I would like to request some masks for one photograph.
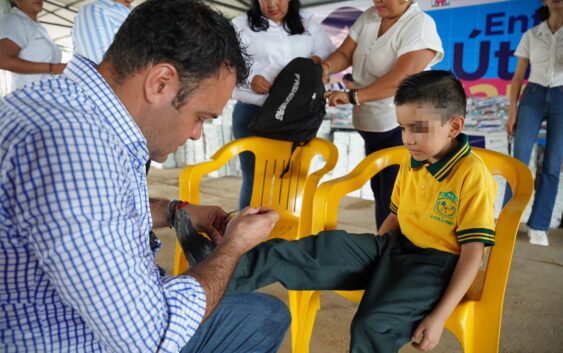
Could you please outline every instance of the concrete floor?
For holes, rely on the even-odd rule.
[[[518,237],[506,294],[504,308],[500,352],[519,353],[563,353],[563,229],[556,229],[549,232],[550,247],[533,246],[528,243],[525,233],[521,231]],[[318,314],[311,343],[311,353],[339,353],[348,351],[349,337],[348,328],[356,309],[355,304],[331,292],[326,292],[321,295],[321,309]],[[227,212],[236,209],[241,178],[225,177],[217,179],[206,179],[202,185],[201,203],[221,205]],[[340,214],[340,227],[351,232],[373,232],[373,202],[359,199],[347,198],[342,202]],[[149,192],[152,197],[177,198],[179,169],[158,170],[153,168],[149,174]],[[168,274],[172,273],[175,235],[171,229],[157,229],[157,234],[163,242],[163,248],[157,255],[157,263],[164,267]],[[441,353],[462,352],[454,336],[445,332],[439,345],[433,352]],[[286,290],[278,285],[273,285],[262,290],[286,301]],[[290,353],[290,338],[286,337],[280,352]],[[419,352],[410,346],[406,346],[400,352]]]

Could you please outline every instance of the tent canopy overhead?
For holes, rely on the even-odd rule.
[[[70,53],[72,50],[72,45],[71,30],[74,17],[81,6],[92,0],[44,0],[44,4],[43,11],[39,14],[38,19],[46,28],[49,33],[56,43],[62,47],[65,51]],[[250,6],[251,0],[203,0],[212,7],[221,12],[228,18],[233,18],[240,14],[244,13]],[[347,1],[345,0],[301,0],[303,8],[307,8],[324,4]],[[146,0],[136,0],[134,5],[138,5]]]

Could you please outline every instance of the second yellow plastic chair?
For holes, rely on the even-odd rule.
[[[185,167],[182,171],[179,178],[179,198],[196,205],[200,203],[200,185],[203,176],[220,169],[232,159],[237,157],[242,152],[252,152],[255,157],[255,167],[253,188],[250,205],[254,207],[266,207],[274,209],[280,214],[280,218],[269,238],[281,238],[292,240],[311,233],[312,205],[313,197],[321,178],[333,169],[337,162],[338,152],[336,146],[329,141],[317,138],[312,139],[309,143],[291,153],[292,142],[275,140],[257,137],[249,137],[232,141],[218,150],[209,161]],[[313,292],[301,292],[289,291],[290,310],[292,315],[292,344],[295,350],[299,321],[297,304],[301,298],[309,296]],[[177,242],[174,265],[174,274],[179,274],[187,271],[187,262],[179,244]],[[324,161],[324,165],[316,171],[312,169],[311,164],[315,156],[320,156]],[[287,172],[281,177],[288,163],[290,163]]]
[[[533,179],[528,167],[517,160],[506,155],[485,149],[473,148],[473,152],[483,160],[493,175],[499,175],[505,178],[513,191],[513,197],[500,213],[496,226],[496,242],[483,262],[482,269],[464,299],[456,308],[445,325],[458,339],[465,353],[497,353],[499,347],[502,310],[507,280],[519,224],[525,208],[531,196],[533,188]],[[388,166],[400,163],[408,153],[403,146],[379,151],[368,156],[347,175],[324,183],[320,186],[314,199],[313,234],[326,230],[336,229],[338,208],[340,201],[347,193],[359,189],[374,175]],[[316,315],[320,303],[319,292],[304,298],[307,302],[299,303],[301,323],[297,346],[297,353],[309,353],[309,344]],[[349,299],[359,303],[364,291],[336,292]]]

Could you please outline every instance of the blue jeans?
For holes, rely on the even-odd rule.
[[[226,295],[210,316],[198,329],[187,345],[182,348],[181,353],[215,353],[219,352],[240,353],[276,353],[284,339],[287,330],[291,322],[289,311],[283,302],[271,296],[258,293],[246,294]]]
[[[533,83],[528,83],[522,95],[517,114],[516,131],[514,141],[514,157],[526,164],[530,163],[531,153],[543,120],[547,120],[546,133],[546,143],[540,178],[536,182],[536,191],[531,214],[527,223],[529,227],[538,230],[548,230],[553,211],[558,189],[560,171],[563,153],[563,86],[549,88]],[[509,187],[507,185],[504,202],[508,202],[512,195]]]
[[[248,128],[255,115],[261,107],[255,105],[239,102],[237,102],[233,111],[233,135],[235,139],[251,136],[252,135]],[[252,193],[254,166],[254,155],[249,152],[242,152],[239,156],[242,174],[242,185],[239,200],[239,209],[249,206]]]
[[[376,227],[380,227],[390,212],[390,206],[391,196],[396,178],[399,170],[399,166],[392,166],[386,168],[371,178],[370,182],[375,200],[375,215]],[[372,153],[388,147],[403,146],[401,132],[400,127],[398,127],[389,131],[381,132],[374,132],[358,131],[364,140],[365,144],[365,152],[366,156]]]

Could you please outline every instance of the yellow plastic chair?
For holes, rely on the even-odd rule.
[[[272,232],[269,238],[281,238],[292,240],[311,233],[312,205],[314,194],[321,178],[335,167],[338,156],[338,151],[335,145],[325,139],[315,138],[304,146],[298,148],[291,154],[290,167],[282,178],[281,176],[288,163],[292,146],[291,142],[275,140],[257,137],[248,137],[232,141],[224,146],[213,155],[209,161],[194,165],[186,166],[181,172],[179,179],[179,198],[194,204],[200,204],[200,184],[203,176],[221,168],[230,160],[237,157],[240,153],[248,151],[253,153],[255,157],[255,172],[250,205],[254,207],[268,207],[274,209],[280,214],[280,218]],[[299,321],[297,305],[299,298],[309,296],[313,292],[301,292],[289,291],[289,297],[290,309],[293,321],[292,326],[292,344],[294,348],[297,341],[297,329]],[[182,250],[177,241],[174,265],[174,275],[184,273],[187,269],[188,265]],[[315,156],[321,156],[324,160],[324,166],[315,171],[310,170],[312,161]]]
[[[527,166],[515,159],[503,154],[480,148],[471,149],[483,160],[493,175],[500,175],[506,179],[513,191],[513,196],[509,203],[502,209],[495,227],[496,243],[484,258],[482,268],[469,291],[446,322],[446,326],[458,339],[465,353],[498,353],[503,302],[510,265],[520,221],[525,208],[531,196],[533,188],[533,178]],[[336,229],[338,207],[341,200],[346,194],[362,187],[371,177],[390,165],[399,164],[409,152],[403,147],[396,147],[379,151],[368,156],[347,175],[324,183],[319,187],[314,199],[313,234],[326,230]],[[302,318],[297,348],[299,353],[309,353],[309,344],[316,313],[319,308],[319,292],[307,297],[308,302],[299,303],[300,314]],[[364,291],[337,291],[337,293],[357,303],[361,300]]]

